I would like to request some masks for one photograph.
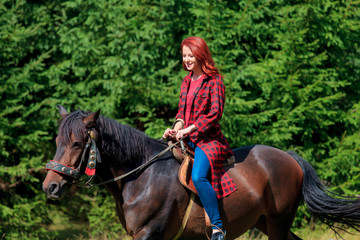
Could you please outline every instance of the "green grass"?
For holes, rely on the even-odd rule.
[[[96,236],[91,236],[91,230],[87,222],[82,222],[74,221],[70,219],[65,215],[56,215],[54,214],[52,219],[54,223],[46,227],[48,231],[57,235],[56,240],[70,240],[74,239],[81,240],[113,240],[118,239],[125,240],[129,240],[132,238],[122,233],[110,232],[101,233],[103,234]],[[327,226],[313,223],[306,228],[300,229],[293,229],[293,232],[300,237],[305,240],[332,240],[341,239],[330,229]],[[266,236],[256,229],[252,229],[240,237],[235,240],[267,240],[267,236]],[[356,240],[360,239],[360,232],[356,232],[355,230],[349,230],[350,233],[345,232],[339,230],[341,237],[346,240]]]
[[[66,217],[57,217],[52,225],[48,226],[48,231],[57,233],[57,240],[70,240],[74,239],[81,240],[113,240],[117,239],[126,240],[132,239],[127,235],[114,233],[104,233],[100,235],[96,236],[91,236],[89,227],[87,223],[81,222],[73,222],[69,221]],[[303,229],[293,230],[294,233],[303,239],[310,240],[334,240],[338,239],[333,231],[325,226],[321,225],[314,225],[313,225]],[[235,240],[267,240],[267,237],[263,234],[255,229],[249,231],[242,236]],[[350,234],[343,231],[339,231],[343,239],[348,240],[356,240],[360,239],[360,232],[352,230],[350,232],[357,235]]]
[[[89,237],[87,229],[88,228],[86,223],[80,222],[72,221],[64,215],[56,215],[54,214],[52,218],[53,222],[54,223],[46,227],[48,231],[52,233],[56,233],[57,237],[56,239],[58,240],[77,239],[88,239]]]
[[[323,225],[313,225],[306,228],[292,230],[296,235],[305,240],[331,240],[342,239],[338,237],[337,237],[334,231]],[[256,230],[251,230],[246,233],[242,236],[236,239],[237,240],[267,240],[267,236]],[[360,232],[356,232],[355,230],[349,230],[349,233],[340,230],[338,231],[342,238],[346,240],[356,240],[360,239]]]
[[[60,235],[58,236],[57,240],[69,240],[73,239],[84,240],[112,240],[114,239],[129,240],[132,238],[125,235],[119,236],[115,236],[113,233],[113,238],[109,238],[107,233],[99,236],[91,237],[87,234],[82,234],[73,230],[68,229],[63,231],[59,231]],[[297,231],[294,231],[298,236],[305,240],[332,240],[341,239],[336,237],[333,231],[329,229],[320,229],[316,230],[302,229]],[[264,234],[257,235],[250,231],[235,240],[267,240],[267,238]],[[358,240],[360,237],[359,233],[356,235],[352,235],[348,233],[341,232],[341,236],[346,240]]]

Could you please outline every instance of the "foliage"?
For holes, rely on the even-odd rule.
[[[117,0],[73,0],[59,1],[24,0],[10,1],[0,0],[0,166],[0,237],[41,239],[54,238],[44,229],[51,222],[50,213],[67,212],[71,218],[88,221],[93,235],[101,234],[109,229],[121,233],[112,200],[102,189],[86,190],[77,189],[67,201],[54,202],[46,200],[41,188],[45,162],[54,155],[58,116],[56,104],[62,104],[70,110],[83,109],[95,111],[100,108],[103,115],[138,128],[154,138],[159,138],[166,127],[170,126],[176,113],[181,79],[187,73],[182,70],[179,44],[188,35],[202,36],[208,43],[216,63],[225,77],[227,101],[221,125],[233,148],[248,144],[267,144],[286,150],[295,150],[315,167],[319,175],[335,192],[357,196],[360,185],[360,120],[359,37],[360,19],[359,2],[326,0],[300,1],[270,0],[215,1],[165,0],[161,1],[139,0],[135,1]],[[310,219],[305,209],[301,207],[294,226],[305,224]]]

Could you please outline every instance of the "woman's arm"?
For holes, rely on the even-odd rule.
[[[177,130],[176,139],[178,140],[182,139],[181,138],[190,134],[196,130],[196,126],[193,124],[188,127],[184,129],[182,129],[178,131]]]
[[[206,131],[208,129],[221,119],[224,107],[225,101],[225,87],[222,81],[222,79],[220,76],[217,80],[215,76],[215,78],[213,84],[210,91],[210,99],[211,105],[210,105],[208,113],[206,115],[202,115],[195,121],[194,125],[195,125],[197,130],[197,134],[204,134]]]

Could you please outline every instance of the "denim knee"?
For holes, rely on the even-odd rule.
[[[193,171],[192,174],[192,180],[195,186],[202,183],[207,181],[206,176],[205,177],[200,174],[197,172]]]

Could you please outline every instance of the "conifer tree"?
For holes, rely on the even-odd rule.
[[[75,189],[66,201],[47,201],[41,185],[45,175],[44,164],[54,155],[59,116],[55,104],[61,104],[70,110],[82,109],[94,111],[100,108],[102,114],[143,131],[153,138],[160,138],[164,130],[172,124],[177,108],[181,80],[186,74],[181,65],[180,44],[186,36],[195,35],[205,38],[224,79],[226,87],[226,105],[221,125],[233,149],[248,144],[266,144],[285,150],[295,150],[315,167],[319,175],[331,189],[342,194],[357,195],[360,184],[360,118],[360,104],[358,95],[360,91],[359,2],[324,0],[302,1],[269,0],[217,1],[166,0],[160,1],[100,0],[4,1],[0,3],[0,172],[0,238],[53,239],[55,234],[49,233],[45,226],[51,222],[50,213],[59,216],[66,213],[69,221],[73,219],[90,222],[90,235],[97,235],[108,231],[110,238],[123,231],[117,219],[111,197],[102,189]],[[305,224],[303,217],[297,217],[296,225]],[[298,215],[309,217],[302,208]]]

